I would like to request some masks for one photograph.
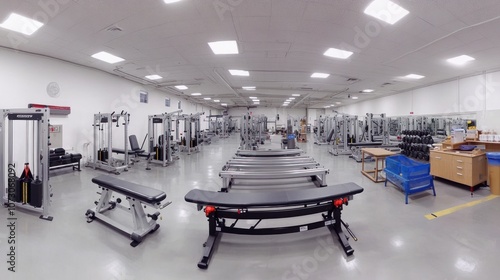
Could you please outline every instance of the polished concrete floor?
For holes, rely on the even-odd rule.
[[[356,196],[343,211],[343,217],[360,240],[350,242],[355,251],[353,256],[346,257],[338,242],[326,228],[279,236],[244,236],[224,234],[207,271],[196,267],[201,256],[203,243],[208,235],[208,224],[203,212],[198,212],[195,205],[184,202],[183,196],[192,188],[217,190],[222,186],[218,174],[227,159],[233,156],[238,146],[238,136],[233,136],[203,147],[201,152],[191,155],[182,155],[180,160],[165,169],[155,165],[151,171],[144,170],[144,163],[139,163],[117,177],[164,190],[172,204],[163,210],[160,229],[135,248],[130,247],[128,238],[98,222],[87,223],[84,214],[98,197],[96,186],[91,183],[91,178],[104,172],[85,168],[80,172],[60,170],[52,173],[51,181],[54,191],[52,210],[54,220],[50,222],[40,220],[31,213],[17,211],[16,244],[16,273],[7,271],[8,233],[5,225],[0,227],[0,250],[2,257],[0,279],[118,279],[122,280],[141,279],[498,279],[500,275],[500,199],[496,198],[429,221],[424,215],[487,197],[491,194],[487,187],[480,188],[471,196],[467,188],[441,180],[435,180],[437,197],[428,192],[411,196],[409,204],[405,206],[403,193],[393,187],[384,187],[383,183],[376,184],[360,174],[361,165],[346,156],[333,156],[328,153],[328,146],[317,146],[310,142],[297,144],[321,164],[331,170],[326,182],[330,185],[345,182],[354,182],[364,187],[364,192]],[[7,209],[0,209],[0,220],[7,225]]]

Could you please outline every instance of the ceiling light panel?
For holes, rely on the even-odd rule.
[[[156,80],[164,78],[158,75],[149,75],[144,77],[150,80]]]
[[[300,97],[302,95],[298,94],[292,94],[292,96],[296,97]]]
[[[311,76],[311,78],[328,78],[330,75],[331,74],[323,73],[313,73]]]
[[[178,89],[181,90],[186,90],[189,88],[187,86],[183,85],[174,86]]]
[[[447,62],[448,62],[455,65],[461,66],[466,64],[471,61],[475,60],[476,59],[472,57],[467,55],[463,55],[448,59],[447,58]]]
[[[405,78],[414,79],[421,79],[425,77],[425,76],[420,75],[416,74],[410,74],[406,76],[405,77]]]
[[[170,4],[182,1],[183,0],[164,0],[164,3],[169,4]]]
[[[0,24],[0,27],[13,31],[21,33],[28,36],[31,35],[44,25],[43,23],[23,16],[12,12],[6,20]]]
[[[394,24],[400,20],[404,17],[409,14],[409,11],[405,9],[397,4],[391,1],[387,0],[375,0],[370,3],[364,11],[364,13],[371,16],[390,24]]]
[[[350,57],[353,53],[354,52],[333,48],[329,48],[324,54],[325,56],[342,59],[346,59]]]
[[[236,41],[217,41],[215,42],[209,42],[208,44],[212,50],[214,54],[218,55],[223,54],[237,54],[239,53],[238,48]]]
[[[236,70],[230,69],[232,70],[227,70],[229,71],[231,75],[236,76],[249,76],[249,72],[244,70]]]
[[[365,89],[361,91],[364,93],[370,93],[374,91],[373,89]]]
[[[256,87],[254,86],[245,86],[241,88],[244,90],[256,90]]]
[[[191,93],[191,96],[200,96],[203,94],[199,93]]]
[[[108,63],[113,64],[119,62],[124,61],[124,59],[120,57],[114,55],[103,51],[100,52],[92,55],[92,57]]]
[[[204,100],[211,100],[211,98],[209,97],[205,97]]]

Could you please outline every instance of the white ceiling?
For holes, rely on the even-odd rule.
[[[211,97],[231,106],[251,106],[249,96],[257,96],[261,101],[261,106],[278,107],[294,93],[302,94],[289,107],[303,107],[318,108],[338,102],[348,104],[386,95],[456,77],[500,68],[500,0],[472,0],[407,0],[395,1],[411,13],[393,26],[389,25],[362,13],[371,0],[185,0],[168,6],[161,0],[136,1],[129,0],[86,1],[82,0],[2,0],[0,7],[0,22],[12,12],[37,19],[47,24],[29,38],[13,34],[7,30],[0,28],[0,46],[46,55],[99,69],[147,84],[151,84],[161,89],[190,97],[189,93],[202,92],[201,97],[191,97],[198,102],[216,106],[212,101],[204,101],[203,97]],[[214,55],[206,42],[236,39],[240,52],[236,55]],[[106,51],[124,58],[124,62],[111,65],[94,59],[89,56],[100,51]],[[329,47],[343,48],[355,52],[347,61],[322,56]],[[464,67],[455,67],[446,63],[446,59],[463,54],[474,56],[476,60]],[[231,76],[227,69],[250,70],[250,77]],[[152,82],[138,80],[149,74],[159,74],[165,78]],[[332,74],[328,79],[314,79],[309,77],[314,71]],[[425,75],[424,79],[413,81],[400,78],[411,73]],[[181,93],[172,87],[182,83],[190,88]],[[242,91],[241,86],[257,86],[257,91]],[[373,94],[359,94],[365,88],[375,89]],[[112,26],[118,26],[123,31],[107,31]],[[358,100],[347,99],[348,95],[359,96]],[[53,3],[44,7],[39,3]]]

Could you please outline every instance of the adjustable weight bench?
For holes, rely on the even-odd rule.
[[[209,226],[209,235],[204,247],[204,254],[197,267],[204,269],[208,267],[214,248],[223,233],[254,235],[261,235],[282,234],[306,231],[327,226],[331,232],[336,234],[346,255],[351,256],[354,251],[348,242],[348,238],[342,230],[342,224],[356,241],[357,239],[347,225],[341,219],[341,212],[343,205],[347,205],[354,195],[363,192],[363,188],[354,183],[347,183],[323,188],[290,190],[275,192],[231,193],[208,191],[194,189],[186,194],[184,201],[197,204],[198,211],[203,209],[208,218]],[[295,217],[308,215],[322,213],[320,221],[300,225],[260,228],[256,228],[263,219],[275,219]],[[239,220],[258,220],[253,226],[245,228],[235,226]],[[226,225],[226,219],[235,220],[230,225]]]
[[[135,247],[144,239],[147,234],[154,232],[161,226],[156,222],[160,215],[158,211],[153,214],[146,214],[144,210],[147,206],[157,209],[163,209],[172,202],[168,202],[162,205],[161,202],[166,198],[166,194],[162,191],[115,178],[108,175],[102,175],[92,179],[92,182],[98,185],[102,190],[100,200],[95,202],[96,207],[86,211],[87,222],[89,223],[96,219],[100,220],[105,223],[126,234],[132,239],[131,246]],[[116,208],[119,208],[131,214],[133,222],[133,227],[121,223],[103,214],[103,213]],[[111,201],[113,192],[124,195],[129,203],[129,207],[122,206],[120,197],[115,200]]]

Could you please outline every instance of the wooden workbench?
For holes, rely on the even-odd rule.
[[[381,175],[379,180],[379,171],[383,171],[385,164],[385,158],[389,156],[395,155],[396,153],[380,148],[362,148],[362,168],[361,173],[376,183],[385,181],[385,178],[381,177]],[[375,170],[365,170],[364,166],[365,154],[370,155],[375,161]],[[379,160],[383,160],[382,161],[381,169],[379,169]]]

